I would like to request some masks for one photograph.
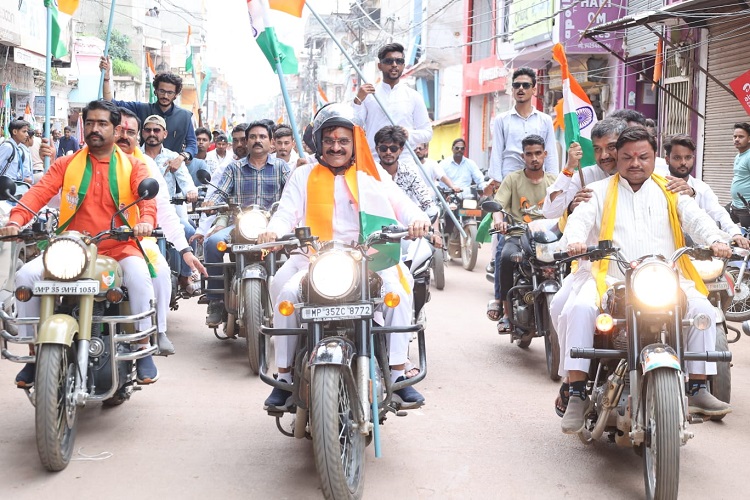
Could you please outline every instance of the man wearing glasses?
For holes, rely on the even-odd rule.
[[[384,127],[392,125],[385,114],[371,94],[375,94],[393,119],[395,123],[406,130],[409,143],[413,148],[422,143],[428,143],[432,137],[432,125],[423,99],[420,94],[400,81],[405,66],[404,47],[398,43],[384,45],[378,52],[378,68],[382,73],[382,82],[376,85],[365,84],[360,87],[354,101],[355,120],[363,125],[373,157],[377,157],[375,134]],[[401,153],[400,160],[414,164],[411,154],[406,149]]]
[[[445,158],[439,165],[448,177],[452,180],[453,184],[456,188],[461,188],[465,195],[471,196],[470,187],[475,183],[480,191],[485,188],[485,184],[482,173],[477,164],[472,160],[464,156],[466,145],[464,139],[458,138],[453,141],[452,148],[453,155],[451,159]]]
[[[174,101],[182,90],[182,78],[172,73],[159,73],[154,77],[153,85],[157,99],[156,103],[149,103],[122,101],[114,100],[110,84],[110,58],[101,57],[100,68],[105,71],[103,94],[104,99],[114,102],[117,106],[132,110],[145,125],[146,118],[153,115],[161,116],[165,120],[169,133],[162,143],[166,148],[179,154],[169,162],[169,167],[172,172],[176,172],[185,162],[191,160],[197,152],[197,145],[191,112],[175,105]]]

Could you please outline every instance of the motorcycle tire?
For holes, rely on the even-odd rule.
[[[750,320],[750,269],[746,269],[740,286],[740,290],[736,292],[728,308],[725,312],[725,316],[728,321],[739,322]],[[739,268],[729,267],[727,269],[735,283],[739,275]]]
[[[445,258],[444,254],[445,250],[441,248],[435,250],[432,263],[433,269],[433,273],[435,281],[435,285],[438,290],[443,290],[445,286]]]
[[[461,238],[461,251],[460,249],[462,264],[467,271],[472,271],[476,264],[478,252],[478,242],[476,238],[477,234],[477,225],[470,225],[464,226],[464,230],[467,234],[467,238]]]
[[[644,377],[644,407],[647,438],[643,451],[643,465],[647,499],[677,500],[678,495],[680,455],[680,437],[681,419],[680,382],[677,372],[670,369],[655,369]]]
[[[263,320],[263,287],[261,281],[256,279],[247,279],[243,284],[243,296],[244,300],[243,315],[243,323],[246,334],[248,362],[251,370],[255,375],[259,375],[260,361],[259,355],[261,328]]]
[[[65,469],[70,461],[77,431],[78,408],[69,396],[75,391],[75,381],[77,377],[77,362],[75,349],[66,345],[50,344],[43,344],[38,347],[37,353],[35,387],[35,424],[37,448],[42,465],[48,470],[55,472]]]
[[[358,499],[362,497],[364,486],[366,437],[357,429],[352,405],[353,399],[350,395],[350,388],[345,379],[343,367],[331,365],[321,365],[314,368],[311,391],[311,424],[315,462],[320,479],[323,493],[326,499]]]
[[[731,363],[716,363],[717,371],[716,375],[709,376],[711,394],[723,402],[730,403],[731,395]],[[729,351],[726,330],[723,325],[717,325],[715,351]],[[710,420],[721,421],[726,415],[712,416]]]
[[[560,363],[560,351],[558,335],[552,324],[552,319],[547,305],[545,316],[547,334],[545,337],[545,348],[547,371],[549,376],[552,381],[559,381],[560,377],[558,372]]]

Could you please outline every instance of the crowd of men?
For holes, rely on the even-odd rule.
[[[206,325],[217,328],[226,316],[222,293],[221,241],[228,242],[235,220],[206,214],[195,227],[177,200],[196,201],[203,171],[211,175],[213,186],[206,188],[204,207],[233,202],[243,208],[256,205],[266,210],[279,204],[259,242],[272,242],[301,223],[312,227],[321,238],[354,241],[361,237],[359,210],[348,185],[350,168],[359,171],[373,163],[382,178],[356,177],[360,192],[379,200],[392,217],[408,227],[413,238],[423,237],[433,224],[432,245],[442,248],[442,236],[428,216],[438,214],[435,183],[468,197],[472,186],[495,198],[514,219],[522,220],[567,218],[564,241],[568,252],[579,253],[601,237],[603,220],[619,213],[609,237],[632,258],[649,253],[670,254],[678,243],[672,239],[675,219],[694,241],[710,245],[717,256],[728,256],[730,242],[750,248],[736,222],[750,222],[750,212],[741,198],[750,199],[750,125],[742,122],[734,127],[734,144],[738,151],[730,211],[721,206],[708,185],[692,176],[696,146],[691,137],[679,134],[666,140],[664,159],[658,157],[656,140],[643,115],[633,110],[618,110],[597,123],[591,132],[596,165],[581,165],[582,147],[572,143],[561,172],[552,119],[534,106],[538,79],[532,68],[518,68],[512,75],[513,108],[495,118],[488,182],[476,163],[467,157],[465,138],[453,140],[450,155],[439,163],[428,159],[432,128],[423,97],[401,80],[405,65],[404,46],[392,42],[379,50],[380,84],[362,84],[351,102],[324,106],[304,132],[304,151],[297,150],[291,127],[265,119],[235,125],[229,133],[194,127],[192,113],[174,104],[183,87],[180,76],[162,72],[153,79],[156,103],[114,101],[108,75],[104,79],[103,100],[93,101],[83,110],[82,149],[68,127],[50,143],[31,134],[29,123],[17,119],[9,124],[10,139],[0,146],[0,175],[34,184],[23,201],[35,211],[50,202],[61,190],[77,198],[67,228],[96,232],[105,227],[122,202],[137,198],[138,181],[150,176],[158,180],[162,188],[156,200],[139,202],[139,215],[129,222],[138,236],[148,236],[158,224],[174,247],[171,261],[183,260],[178,283],[186,291],[198,271],[209,276]],[[579,432],[588,403],[584,392],[589,361],[571,359],[565,349],[592,346],[599,283],[619,277],[613,265],[606,276],[594,276],[585,262],[566,281],[550,306],[560,340],[563,384],[555,404],[565,433]],[[102,244],[99,251],[120,261],[134,314],[145,311],[154,296],[159,308],[158,341],[160,354],[173,354],[176,349],[168,337],[169,267],[163,258],[157,264],[157,277],[152,279],[138,246],[131,242],[123,245]],[[513,275],[512,255],[519,250],[519,234],[505,234],[510,222],[499,212],[493,215],[493,227],[501,233],[494,241],[495,298],[488,304],[487,314],[501,333],[510,332],[508,295]],[[732,408],[706,391],[706,376],[716,372],[713,363],[690,362],[688,392],[691,409],[708,415],[726,414]],[[295,255],[281,268],[270,290],[274,300],[298,302],[299,283],[308,265],[307,256]],[[406,326],[411,322],[411,297],[395,268],[379,271],[386,289],[401,295],[400,305],[385,312],[385,325]],[[391,334],[389,357],[393,381],[414,375],[407,356],[409,335]],[[288,336],[276,341],[276,362],[279,380],[292,384],[296,339]],[[699,351],[714,349],[715,327],[702,331],[692,328],[687,335],[688,348]],[[683,280],[689,311],[714,313],[693,283]],[[137,360],[138,382],[148,384],[158,380],[158,370],[151,356]],[[31,284],[42,276],[42,261],[36,258],[18,271],[17,284]],[[16,207],[0,235],[16,235],[32,215]],[[284,410],[292,393],[276,386],[264,406]],[[411,386],[396,392],[405,407],[419,407],[425,399]],[[34,365],[26,365],[15,379],[20,388],[34,384]],[[78,174],[89,168],[93,186],[70,186],[70,173]],[[298,318],[274,312],[274,326],[291,328],[299,325]],[[18,306],[20,316],[38,316],[39,300],[35,299]],[[198,242],[204,242],[204,267],[194,254]],[[42,176],[44,156],[58,157]],[[608,207],[603,200],[617,191],[616,207]],[[110,188],[118,182],[131,188],[126,194]],[[109,75],[109,60],[102,58],[101,67]]]

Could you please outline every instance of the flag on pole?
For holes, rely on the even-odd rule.
[[[561,75],[563,86],[563,110],[566,150],[572,142],[577,142],[581,145],[583,154],[580,164],[583,167],[595,164],[591,131],[597,122],[596,114],[586,93],[570,73],[565,53],[562,44],[558,43],[553,48],[553,58],[561,65]]]
[[[302,25],[301,18],[304,0],[272,0],[269,5],[266,0],[247,0],[252,34],[272,68],[276,73],[277,59],[280,61],[283,74],[298,74],[298,63],[295,53],[296,40],[304,30]]]
[[[53,58],[59,59],[68,54],[68,50],[66,46],[65,42],[62,38],[62,32],[59,20],[59,14],[58,10],[69,15],[73,12],[68,12],[74,3],[73,11],[77,8],[78,0],[44,0],[44,4],[51,12],[52,17],[51,36],[52,41],[51,50]],[[60,6],[58,9],[58,3]]]
[[[206,68],[205,75],[206,75],[201,83],[199,95],[199,106],[203,106],[204,98],[207,92],[211,77],[211,72],[210,68]]]
[[[652,92],[656,87],[658,82],[661,80],[663,71],[663,59],[664,43],[662,39],[659,39],[657,43],[657,47],[655,59],[655,63],[653,77]]]
[[[192,28],[189,24],[188,29],[186,45],[187,56],[185,64],[185,72],[193,72],[193,55],[191,42]]]
[[[156,74],[154,65],[153,60],[150,53],[146,52],[147,63],[147,67],[149,82],[149,102],[152,103],[156,102],[155,90],[153,86],[153,81]]]
[[[84,145],[83,128],[83,121],[82,114],[83,113],[79,112],[76,126],[76,130],[74,136],[76,140],[79,145]]]
[[[221,122],[220,129],[222,133],[226,133],[227,131],[227,123],[226,116],[223,116]]]
[[[80,0],[57,0],[58,8],[59,11],[72,16],[75,12],[79,6]]]

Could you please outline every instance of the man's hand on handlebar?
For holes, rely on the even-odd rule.
[[[268,243],[272,242],[277,241],[278,237],[276,233],[268,231],[266,232],[260,233],[258,236],[258,242],[259,244]]]
[[[720,242],[716,242],[709,246],[715,257],[724,258],[730,258],[732,255],[732,251],[730,247],[726,243]]]
[[[493,230],[505,234],[508,227],[508,223],[504,219],[501,212],[496,212],[492,214],[493,222]]]
[[[0,236],[15,236],[19,234],[21,228],[14,224],[8,224],[0,229]]]
[[[739,234],[732,237],[732,239],[733,243],[737,246],[744,249],[750,249],[750,241],[746,238]]]
[[[198,200],[198,192],[197,190],[193,190],[186,193],[186,198],[188,202],[192,203]]]
[[[199,233],[196,233],[190,237],[188,241],[188,243],[192,243],[192,242],[197,240],[201,243],[204,239],[204,235]]]
[[[567,248],[567,253],[571,256],[579,255],[585,253],[587,250],[587,245],[584,243],[570,243]]]
[[[419,220],[413,222],[408,226],[408,230],[410,239],[414,239],[419,238],[425,236],[429,232],[431,225],[429,221]]]
[[[133,228],[133,235],[136,237],[146,237],[150,236],[154,228],[151,224],[145,223],[137,223]]]

